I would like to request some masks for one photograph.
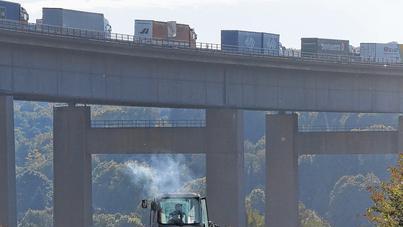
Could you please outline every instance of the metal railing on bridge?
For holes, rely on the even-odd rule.
[[[1,19],[0,22],[0,29],[29,33],[38,33],[50,36],[68,37],[73,38],[124,44],[130,46],[147,46],[155,48],[182,49],[191,51],[206,52],[212,54],[236,55],[273,58],[284,58],[296,61],[323,62],[346,64],[371,64],[387,66],[403,67],[403,63],[399,62],[391,62],[385,59],[385,61],[376,62],[372,59],[364,59],[358,56],[343,55],[319,54],[305,53],[297,54],[288,52],[282,53],[277,53],[261,48],[250,48],[210,43],[196,42],[196,43],[180,41],[160,39],[139,37],[131,35],[96,31],[64,27],[60,27],[41,24],[30,23]]]
[[[188,128],[198,128],[205,127],[206,124],[204,120],[91,120],[91,128],[165,128],[173,128],[177,127]]]
[[[396,127],[395,126],[375,125],[358,125],[338,126],[303,126],[299,125],[298,127],[298,131],[301,132],[344,132],[365,131],[397,131]]]

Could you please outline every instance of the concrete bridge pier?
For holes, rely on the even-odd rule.
[[[206,152],[207,190],[209,214],[211,220],[221,226],[241,227],[246,225],[245,217],[244,190],[244,178],[243,133],[243,115],[242,111],[225,109],[207,109],[206,114]]]
[[[16,186],[15,163],[14,126],[13,97],[9,96],[0,96],[0,226],[16,227]]]
[[[295,141],[297,136],[298,118],[296,114],[280,114],[276,115],[267,115],[266,120],[266,204],[265,227],[297,227],[298,225],[298,154],[295,148]]]
[[[397,140],[397,152],[398,154],[403,153],[403,116],[401,116],[403,115],[399,116],[398,120],[397,137],[398,137]]]
[[[91,156],[87,149],[87,131],[90,127],[90,107],[70,107],[59,107],[54,109],[54,196],[54,223],[56,227],[85,227],[92,226],[92,208],[91,161]]]

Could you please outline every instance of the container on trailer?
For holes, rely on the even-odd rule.
[[[4,19],[11,20],[28,22],[28,18],[29,19],[27,11],[18,3],[11,2],[5,1],[0,1],[0,19]]]
[[[403,44],[401,44],[399,45],[400,49],[401,62],[403,62]]]
[[[316,57],[321,58],[338,59],[342,59],[344,57],[349,55],[349,41],[347,40],[325,39],[319,38],[301,38],[301,57]]]
[[[263,37],[263,41],[262,45],[263,51],[264,54],[274,56],[278,56],[280,51],[280,35],[276,34],[266,33],[262,33]]]
[[[374,43],[361,43],[360,46],[360,56],[363,61],[368,62],[375,62],[376,54],[376,44]]]
[[[79,29],[99,31],[104,31],[105,26],[104,23],[104,15],[99,13],[86,12],[67,9],[57,8],[43,8],[43,24],[61,27],[75,28]]]
[[[263,36],[261,32],[242,31],[238,30],[221,30],[221,47],[223,51],[233,52],[246,53],[262,53],[263,49]]]
[[[283,48],[281,51],[281,56],[288,57],[301,57],[301,50],[297,49],[289,48]]]
[[[360,54],[362,61],[368,62],[385,63],[397,63],[401,62],[401,60],[400,47],[398,43],[392,42],[390,43],[361,43],[360,46]]]
[[[154,21],[150,20],[135,20],[135,36],[136,36],[149,39],[153,38],[153,35]]]
[[[48,25],[52,27],[46,27],[47,30],[54,32],[61,32],[64,34],[73,35],[77,35],[90,38],[110,38],[111,28],[103,14],[99,13],[87,12],[67,9],[59,8],[43,8],[42,23],[46,26]]]
[[[189,47],[196,47],[196,42],[197,36],[193,29],[189,25],[176,23],[176,21],[171,21],[165,22],[149,20],[135,20],[135,37],[139,38],[143,42],[154,44],[182,46]]]

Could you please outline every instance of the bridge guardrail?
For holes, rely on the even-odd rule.
[[[140,46],[146,46],[158,48],[185,49],[195,51],[233,55],[275,58],[285,58],[296,61],[322,62],[327,63],[354,64],[374,65],[400,67],[403,67],[403,63],[377,59],[379,62],[374,62],[375,59],[365,59],[358,56],[322,54],[301,53],[301,56],[295,56],[295,53],[285,52],[287,53],[276,53],[260,48],[249,48],[227,45],[223,46],[219,44],[198,42],[194,43],[181,41],[139,37],[126,34],[111,33],[73,28],[52,26],[48,25],[22,22],[3,19],[0,19],[0,29],[3,29],[22,32],[39,33],[46,35],[67,37],[84,39],[101,41],[125,44],[131,46],[135,45]]]
[[[204,120],[91,120],[91,128],[200,128],[205,127],[206,124]]]
[[[365,131],[396,131],[398,130],[394,126],[374,125],[369,125],[371,126],[366,125],[362,125],[342,126],[300,126],[302,125],[298,126],[298,131],[301,132],[344,132]]]

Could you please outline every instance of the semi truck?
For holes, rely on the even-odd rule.
[[[206,198],[203,198],[199,195],[195,193],[171,193],[162,195],[154,199],[150,202],[146,200],[142,200],[142,209],[150,209],[149,216],[149,227],[168,227],[183,226],[206,227],[218,227],[210,221],[208,215]]]
[[[360,46],[360,54],[362,61],[366,62],[387,63],[400,63],[401,61],[400,47],[398,43],[394,42],[389,42],[391,43],[361,43]]]
[[[261,54],[273,56],[278,56],[280,52],[280,35],[271,33],[257,32],[250,31],[232,30],[221,30],[221,47],[223,51],[231,52],[250,53]]]
[[[42,19],[38,21],[44,25],[55,26],[55,29],[60,28],[70,28],[74,29],[85,30],[87,35],[96,37],[101,35],[106,37],[104,38],[109,38],[112,30],[112,28],[107,20],[102,13],[97,13],[80,11],[68,9],[58,8],[42,8]]]
[[[308,58],[316,58],[332,60],[339,61],[347,61],[350,55],[349,46],[349,41],[347,40],[325,39],[321,38],[301,38],[301,56]]]
[[[24,22],[28,22],[29,18],[29,16],[26,10],[18,3],[11,2],[5,1],[0,1],[0,19],[12,20],[17,21]]]
[[[196,47],[197,33],[196,35],[195,30],[186,24],[180,24],[175,21],[170,21],[166,22],[150,20],[135,20],[135,32],[134,34],[136,38],[145,43],[161,45],[181,46],[186,47]]]

